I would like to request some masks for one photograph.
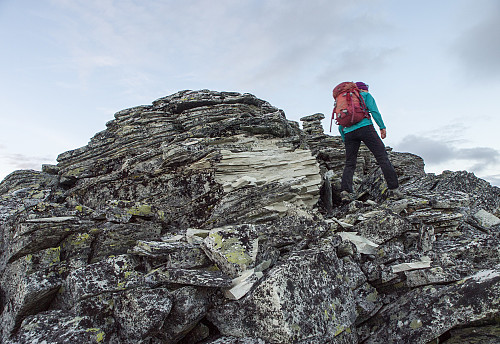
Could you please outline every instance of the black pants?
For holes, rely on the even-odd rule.
[[[342,177],[341,190],[344,191],[353,192],[353,176],[355,171],[358,153],[361,142],[363,142],[373,154],[382,171],[388,187],[390,189],[394,189],[398,187],[398,178],[393,166],[389,160],[384,144],[378,135],[373,125],[365,126],[345,134],[344,136],[346,155],[346,162]]]

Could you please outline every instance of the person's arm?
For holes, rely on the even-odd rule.
[[[366,92],[364,97],[366,106],[367,106],[368,110],[379,127],[380,129],[381,138],[384,139],[386,136],[386,127],[384,123],[375,101],[373,97],[370,93]]]
[[[345,141],[344,132],[343,133],[343,128],[340,124],[338,127],[339,132],[341,135],[342,141]]]

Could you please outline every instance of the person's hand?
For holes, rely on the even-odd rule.
[[[380,129],[381,138],[384,139],[386,138],[386,129],[384,128],[385,129]]]

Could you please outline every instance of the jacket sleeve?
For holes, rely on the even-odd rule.
[[[344,141],[344,137],[343,126],[339,125],[338,124],[338,129],[342,139],[342,141]]]
[[[381,129],[385,129],[386,127],[382,119],[382,117],[380,113],[376,104],[375,100],[371,94],[366,92],[364,97],[366,105],[368,109],[368,110],[379,127]]]

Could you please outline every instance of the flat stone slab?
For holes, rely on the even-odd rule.
[[[476,221],[481,225],[485,227],[490,228],[492,227],[500,224],[500,219],[494,215],[482,209],[473,215],[473,216]]]
[[[147,284],[155,285],[160,284],[171,283],[206,287],[225,288],[229,288],[232,283],[232,278],[219,271],[195,270],[176,268],[160,268],[155,270],[154,270],[145,276],[145,280]]]
[[[72,221],[78,220],[78,218],[73,216],[65,216],[63,217],[52,217],[42,218],[30,219],[26,220],[26,222],[31,223],[59,223],[63,222]]]
[[[142,256],[146,256],[151,257],[160,256],[179,251],[185,250],[189,250],[197,248],[195,245],[183,242],[168,242],[148,241],[138,240],[136,245],[130,252],[130,253]]]

